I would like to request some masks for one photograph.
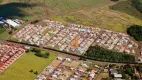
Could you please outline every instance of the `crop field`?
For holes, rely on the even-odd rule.
[[[134,8],[131,4],[129,0],[121,0],[118,2],[113,2],[109,0],[35,0],[4,0],[3,2],[8,4],[4,4],[0,5],[0,9],[1,11],[0,15],[2,16],[18,18],[26,20],[32,20],[44,18],[48,18],[48,19],[60,21],[65,23],[67,22],[81,24],[90,26],[94,27],[98,27],[115,31],[120,32],[125,32],[127,28],[128,27],[133,24],[142,25],[142,13],[141,13]],[[120,6],[124,6],[122,7],[120,9]]]
[[[34,53],[30,52],[28,53],[23,54],[15,63],[14,63],[5,71],[3,71],[5,72],[1,74],[0,79],[1,80],[34,80],[34,79],[37,75],[33,73],[36,71],[38,71],[38,75],[52,60],[54,60],[57,55],[58,54],[56,54],[53,52],[48,52],[51,53],[49,57],[50,58],[43,58],[35,56]],[[33,70],[33,72],[29,72],[32,68]]]

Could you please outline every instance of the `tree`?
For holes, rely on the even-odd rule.
[[[35,71],[34,74],[38,75],[38,71]]]
[[[120,73],[122,74],[122,79],[124,79],[128,80],[129,79],[129,75],[124,73],[125,72]]]
[[[32,69],[28,72],[33,72],[33,69]]]
[[[33,24],[40,22],[39,21],[39,20],[35,20],[30,23]]]
[[[132,26],[127,29],[127,33],[131,36],[136,40],[138,41],[142,41],[142,26],[136,25],[134,25]]]
[[[41,50],[34,48],[30,51],[37,53],[41,53]]]
[[[13,32],[11,31],[9,31],[10,36]]]
[[[142,72],[142,64],[139,64],[138,67],[138,71]]]
[[[50,54],[46,52],[43,56],[44,58],[48,58]]]
[[[37,53],[33,54],[39,57],[43,57],[43,54],[39,53]]]

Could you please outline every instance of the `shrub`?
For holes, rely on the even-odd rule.
[[[11,31],[9,32],[10,36],[13,32]]]
[[[34,48],[30,51],[37,53],[41,53],[41,50]]]
[[[33,69],[32,69],[28,72],[33,72]]]
[[[34,74],[38,75],[38,71],[35,71]]]
[[[43,54],[44,59],[45,58],[48,58],[50,54],[48,53],[47,53]]]

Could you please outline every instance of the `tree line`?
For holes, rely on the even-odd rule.
[[[91,46],[86,53],[86,54],[83,55],[87,58],[88,58],[96,60],[104,61],[115,62],[123,62],[126,63],[124,62],[131,63],[135,63],[135,57],[132,55],[130,55],[126,53],[117,52],[109,50],[106,49],[99,46]]]

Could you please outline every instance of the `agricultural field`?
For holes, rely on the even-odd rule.
[[[48,51],[50,54],[49,58],[43,58],[35,56],[34,53],[31,52],[23,54],[18,60],[14,63],[5,71],[3,71],[5,72],[1,74],[0,79],[1,80],[33,80],[37,75],[33,73],[36,71],[39,73],[53,60],[54,60],[57,55],[58,54],[56,54],[53,52]],[[33,72],[29,72],[32,68]],[[41,51],[44,52],[46,51]]]

